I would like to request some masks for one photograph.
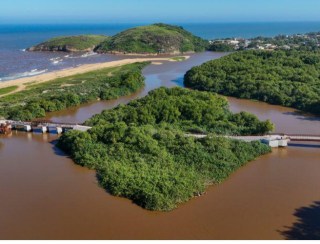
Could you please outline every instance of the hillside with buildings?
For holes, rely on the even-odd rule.
[[[210,43],[209,50],[216,51],[224,51],[247,50],[287,50],[294,49],[311,50],[315,50],[319,49],[320,45],[320,32],[313,32],[305,34],[285,35],[280,35],[273,37],[258,37],[246,39],[244,38],[233,38],[219,39],[211,40]]]

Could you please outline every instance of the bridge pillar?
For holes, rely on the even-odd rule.
[[[38,127],[33,127],[33,131],[36,133],[46,133],[47,131],[47,127],[45,126],[36,126]]]
[[[32,131],[32,129],[31,125],[24,125],[24,127],[23,125],[24,131],[28,132]]]
[[[56,126],[48,126],[48,132],[52,134],[62,134],[63,132],[63,131],[62,127]]]

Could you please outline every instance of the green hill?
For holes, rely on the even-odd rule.
[[[208,47],[208,42],[200,38],[185,30],[181,27],[163,24],[152,24],[154,25],[136,27],[122,32],[105,41],[99,45],[96,51],[102,53],[127,53],[150,54],[157,54],[161,53],[172,54],[187,52],[198,52],[203,51]]]
[[[102,42],[108,39],[109,37],[102,35],[78,35],[80,36],[59,37],[53,38],[47,41],[34,46],[27,49],[29,51],[62,51],[67,52],[88,51],[92,51]]]

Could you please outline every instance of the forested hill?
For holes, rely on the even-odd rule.
[[[104,42],[98,47],[97,51],[100,52],[140,53],[147,53],[152,54],[165,53],[170,54],[188,52],[197,52],[207,50],[208,42],[200,38],[185,30],[181,27],[164,24],[154,24],[147,26],[142,26],[127,30],[116,35]]]
[[[53,38],[47,41],[34,46],[27,49],[29,51],[58,51],[69,52],[88,51],[92,51],[102,42],[108,39],[108,37],[107,36],[99,35],[81,35],[79,36],[75,36],[59,37]]]
[[[187,87],[204,91],[209,91],[230,96],[249,99],[254,99],[273,104],[296,108],[305,111],[317,114],[320,114],[320,53],[316,51],[300,51],[292,50],[290,51],[245,51],[234,53],[217,60],[213,60],[199,66],[193,68],[186,73],[184,83]]]

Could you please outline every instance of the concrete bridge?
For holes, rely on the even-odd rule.
[[[4,120],[0,120],[0,127],[3,134],[10,132],[12,130],[20,130],[24,131],[29,132],[49,133],[60,134],[69,130],[87,131],[87,130],[91,129],[91,127],[82,125],[83,124],[67,123],[52,122],[46,121],[36,121],[28,122],[22,121]]]
[[[289,138],[291,142],[292,141],[298,141],[315,142],[320,142],[320,135],[301,134],[283,134],[280,136],[285,136]]]
[[[44,121],[38,121],[28,122],[8,120],[0,120],[0,133],[4,134],[13,130],[22,130],[27,132],[31,132],[48,133],[60,134],[69,130],[87,131],[93,127],[81,125],[83,124],[69,123],[64,123]],[[292,141],[315,142],[320,142],[320,135],[302,134],[290,134],[279,133],[275,134],[271,134],[259,136],[224,136],[224,137],[232,139],[240,140],[248,142],[255,141],[260,141],[272,147],[284,147],[288,146],[288,142]],[[185,134],[188,136],[199,138],[204,138],[208,136],[204,134]]]
[[[272,147],[287,147],[289,142],[291,141],[312,142],[320,142],[320,135],[296,134],[284,134],[278,133],[280,134],[272,134],[260,136],[224,136],[224,137],[232,139],[245,141],[248,142],[255,141],[259,141]],[[208,136],[206,135],[192,134],[188,134],[185,136],[190,136],[198,138],[204,138]]]

